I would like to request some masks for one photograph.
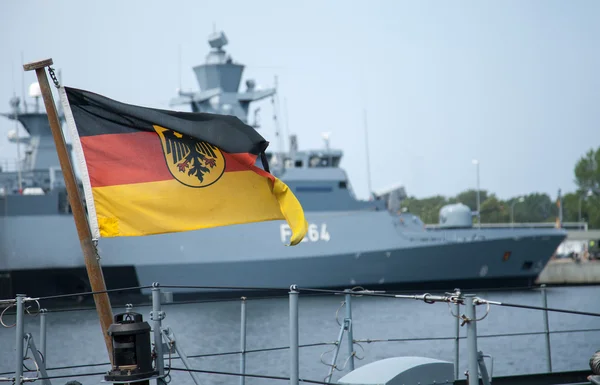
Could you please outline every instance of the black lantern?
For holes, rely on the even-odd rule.
[[[135,382],[139,384],[149,384],[149,379],[153,376],[158,375],[158,371],[153,370],[150,337],[151,326],[143,320],[142,315],[138,313],[130,312],[114,315],[114,322],[107,331],[108,335],[112,337],[113,355],[113,359],[112,370],[105,375],[105,380],[111,382]]]

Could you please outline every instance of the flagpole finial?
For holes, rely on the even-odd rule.
[[[50,57],[49,59],[45,59],[40,61],[23,64],[23,69],[26,71],[37,70],[35,69],[43,68],[49,66],[53,64],[53,61]]]

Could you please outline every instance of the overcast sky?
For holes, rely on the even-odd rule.
[[[534,192],[545,192],[555,198],[558,188],[568,191],[575,189],[573,171],[576,160],[589,149],[600,146],[600,52],[597,47],[600,36],[600,1],[469,1],[447,2],[419,1],[224,1],[38,1],[0,1],[0,111],[8,112],[10,96],[22,93],[21,52],[26,62],[52,57],[62,72],[64,84],[93,91],[127,103],[166,108],[180,83],[185,90],[199,89],[191,67],[203,63],[209,48],[206,37],[216,28],[225,32],[230,42],[226,48],[235,61],[247,65],[243,80],[253,78],[263,87],[273,86],[275,74],[279,78],[280,117],[298,137],[300,149],[323,146],[321,132],[331,132],[331,146],[345,151],[342,163],[358,196],[367,197],[367,165],[364,140],[363,109],[367,110],[372,185],[375,190],[402,183],[409,194],[421,197],[437,194],[452,195],[475,186],[476,174],[472,159],[480,160],[481,186],[503,198]],[[262,135],[277,149],[270,100],[257,103],[262,108]],[[0,117],[0,158],[15,158],[16,150],[5,138],[15,123]],[[36,80],[33,73],[25,73],[25,87]]]

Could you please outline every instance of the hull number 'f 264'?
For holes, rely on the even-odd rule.
[[[307,233],[301,242],[311,242],[324,241],[326,242],[330,240],[330,235],[327,229],[327,224],[323,223],[319,225],[310,223],[308,227]],[[281,224],[280,227],[281,242],[285,243],[289,242],[292,232],[290,228],[287,224]]]

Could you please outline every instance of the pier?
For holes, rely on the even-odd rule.
[[[563,258],[550,260],[538,277],[536,283],[551,285],[596,284],[600,283],[600,261],[596,260],[589,260],[575,261],[569,258]]]

